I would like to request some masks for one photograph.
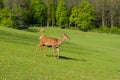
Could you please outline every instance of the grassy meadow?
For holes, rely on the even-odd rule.
[[[101,33],[87,32],[83,32],[74,30],[70,30],[57,28],[44,28],[45,30],[45,35],[58,38],[61,38],[62,34],[60,33],[65,32],[71,39],[64,42],[60,47],[60,58],[56,60],[53,58],[52,53],[52,49],[47,47],[45,49],[47,56],[48,57],[44,57],[42,53],[40,47],[36,55],[34,53],[36,46],[39,41],[38,39],[40,35],[41,34],[37,33],[40,29],[41,28],[32,27],[27,30],[19,30],[1,27],[0,28],[0,80],[120,80],[120,35],[108,34]]]

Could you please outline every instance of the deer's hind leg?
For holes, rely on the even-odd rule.
[[[44,51],[45,46],[43,44],[41,47],[43,55],[46,56],[45,49]]]

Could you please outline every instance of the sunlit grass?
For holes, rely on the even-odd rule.
[[[72,39],[67,41],[66,41],[61,45],[60,50],[61,55],[59,59],[55,60],[52,55],[52,49],[46,47],[45,49],[47,56],[45,58],[41,52],[41,48],[39,48],[39,49],[36,55],[35,55],[34,51],[36,46],[39,41],[38,39],[41,34],[40,34],[36,32],[40,30],[40,28],[31,28],[27,30],[24,31],[6,28],[0,28],[0,80],[119,80],[120,78],[120,48],[120,36],[118,35],[108,34],[104,34],[87,32],[83,32],[79,31],[62,29],[56,28],[44,28],[45,30],[45,35],[54,37],[61,38],[62,34],[60,33],[65,32]]]

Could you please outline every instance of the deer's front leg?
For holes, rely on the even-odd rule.
[[[54,59],[55,57],[55,46],[52,46],[53,54]]]
[[[57,57],[58,59],[60,55],[60,51],[59,48],[56,48],[57,53]]]

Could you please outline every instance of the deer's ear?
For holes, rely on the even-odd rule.
[[[62,31],[62,35],[65,35],[64,31],[63,33]]]

